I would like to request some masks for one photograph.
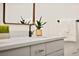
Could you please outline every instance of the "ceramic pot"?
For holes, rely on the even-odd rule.
[[[36,29],[36,36],[42,36],[42,29]]]

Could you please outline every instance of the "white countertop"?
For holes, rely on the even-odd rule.
[[[6,50],[10,49],[15,48],[26,46],[37,44],[38,44],[51,41],[62,39],[65,37],[61,36],[53,36],[51,37],[18,37],[6,39],[0,39],[0,51]]]

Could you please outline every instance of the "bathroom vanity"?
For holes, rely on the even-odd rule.
[[[64,43],[64,37],[62,36],[53,36],[51,37],[20,37],[12,38],[8,39],[0,40],[0,56],[63,56],[64,54],[64,45],[63,47]]]

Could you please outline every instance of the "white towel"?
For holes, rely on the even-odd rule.
[[[0,40],[5,39],[6,39],[10,38],[10,34],[8,33],[0,33]]]
[[[61,22],[62,28],[63,33],[62,31],[63,35],[65,35],[67,38],[64,39],[64,41],[77,41],[76,38],[76,21],[74,20],[68,19],[69,20],[64,19],[66,20],[63,20],[62,24]]]

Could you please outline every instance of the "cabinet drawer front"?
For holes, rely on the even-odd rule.
[[[46,43],[46,54],[48,54],[52,52],[54,52],[61,49],[64,49],[64,40],[57,40],[59,41],[55,41]]]
[[[32,46],[31,47],[31,56],[44,56],[45,54],[45,44],[40,44]]]
[[[64,56],[64,50],[59,50],[59,51],[52,53],[51,53],[46,56]]]
[[[30,54],[30,48],[28,47],[21,47],[23,48],[19,48],[10,50],[0,52],[0,56],[29,56]]]

